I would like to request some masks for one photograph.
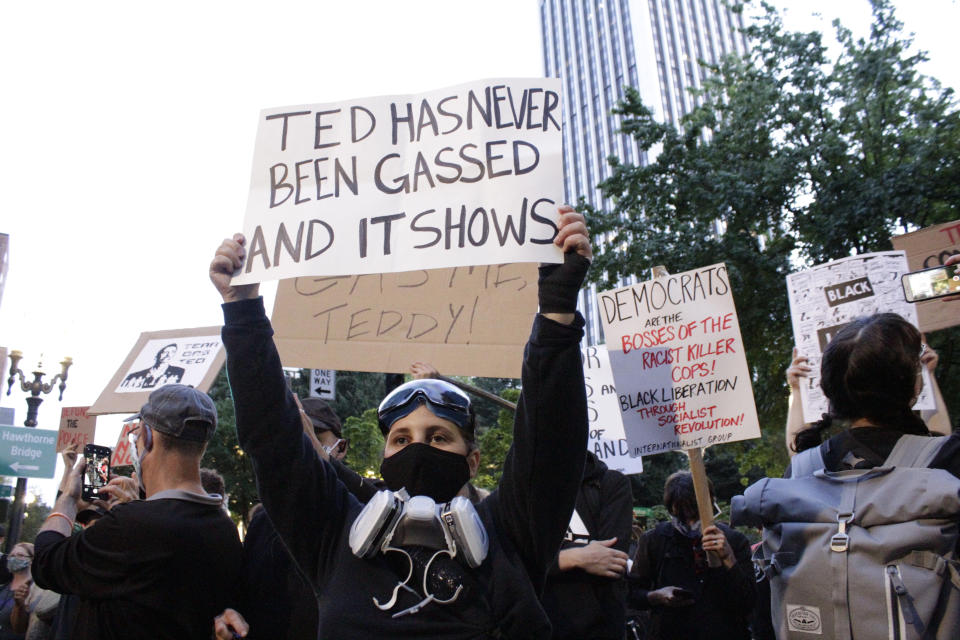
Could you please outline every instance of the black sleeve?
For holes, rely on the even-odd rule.
[[[279,356],[272,339],[273,331],[264,311],[262,298],[223,304],[225,323],[222,334],[227,354],[227,371],[235,407],[239,443],[252,459],[260,497],[268,515],[293,558],[316,586],[318,571],[332,562],[348,511],[349,502],[355,500],[337,479],[333,467],[319,458],[303,431],[299,410],[286,384]]]
[[[738,613],[742,616],[746,617],[754,607],[757,596],[756,584],[751,557],[751,551],[749,542],[744,535],[732,528],[719,525],[733,549],[737,562],[729,569],[722,567],[709,570],[713,576],[721,582],[722,587],[721,592],[724,596],[729,611]]]
[[[931,468],[944,469],[948,471],[956,477],[960,478],[960,435],[954,434],[949,436],[940,449],[935,458],[930,465]]]
[[[660,553],[662,553],[661,545],[653,530],[648,530],[641,536],[634,554],[632,567],[627,576],[629,589],[628,594],[628,606],[636,609],[647,610],[652,608],[647,598],[647,594],[661,586],[656,584],[656,576]]]
[[[361,476],[355,471],[340,461],[332,458],[329,461],[335,471],[338,478],[360,503],[366,504],[377,493],[386,487],[382,482]]]
[[[129,527],[123,527],[122,516],[124,504],[109,511],[97,521],[96,526],[89,527],[68,537],[54,531],[46,531],[39,533],[35,541],[35,554],[31,569],[33,578],[38,586],[64,594],[77,594],[89,598],[103,598],[112,596],[123,591],[125,584],[125,577],[135,564],[130,552]]]
[[[608,470],[604,475],[601,485],[602,492],[601,497],[599,531],[599,540],[605,540],[616,537],[615,548],[627,553],[630,545],[633,519],[633,499],[629,479],[621,473],[613,470]]]
[[[587,440],[586,401],[579,342],[582,337],[583,318],[577,313],[574,324],[564,325],[537,314],[525,351],[522,372],[522,391],[515,418],[513,442],[505,460],[496,503],[499,526],[521,553],[527,571],[536,589],[542,588],[548,567],[554,562],[573,510],[583,471]]]

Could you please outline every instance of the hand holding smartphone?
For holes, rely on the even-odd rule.
[[[112,448],[90,444],[84,446],[84,456],[86,467],[83,475],[82,490],[82,499],[89,502],[100,499],[100,491],[110,480],[110,460],[112,453]]]
[[[902,284],[905,298],[907,302],[916,302],[939,298],[960,293],[960,265],[950,265],[948,266],[939,266],[909,273],[902,275]]]

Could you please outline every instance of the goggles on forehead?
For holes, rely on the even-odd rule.
[[[411,413],[421,404],[428,404],[431,411],[439,417],[449,420],[462,429],[472,432],[471,401],[465,393],[450,383],[434,379],[413,380],[396,388],[379,404],[378,417],[381,431],[386,434],[393,423]]]

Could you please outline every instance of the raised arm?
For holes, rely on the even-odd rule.
[[[785,429],[785,442],[788,456],[792,457],[796,452],[793,445],[797,433],[806,427],[803,417],[803,410],[801,398],[800,386],[811,370],[807,357],[799,354],[798,348],[794,346],[791,364],[785,373],[790,391],[788,402],[788,411]]]
[[[934,350],[928,347],[921,356],[921,363],[928,371],[935,403],[935,409],[922,411],[921,415],[929,430],[936,435],[949,435],[953,432],[948,411],[935,375],[935,371],[939,360],[939,354]]]
[[[332,556],[352,499],[344,487],[337,482],[333,469],[319,457],[304,432],[300,410],[286,384],[279,356],[272,339],[273,332],[256,285],[233,286],[229,278],[241,265],[245,256],[243,235],[238,235],[223,241],[210,265],[210,279],[222,297],[225,322],[222,334],[227,354],[227,370],[236,412],[237,431],[241,446],[252,458],[259,494],[266,510],[292,556],[311,580],[317,580],[317,570]]]
[[[559,230],[555,243],[566,251],[563,265],[542,265],[539,284],[540,313],[535,320],[530,339],[525,350],[522,374],[523,389],[516,414],[513,443],[505,461],[496,504],[504,530],[521,553],[535,586],[541,587],[548,566],[555,558],[573,510],[584,464],[587,435],[586,401],[579,344],[582,337],[583,319],[576,312],[576,300],[592,255],[583,217],[567,206],[560,209]]]

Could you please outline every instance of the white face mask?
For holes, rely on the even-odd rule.
[[[128,436],[128,441],[130,444],[130,454],[134,469],[138,480],[139,490],[142,494],[146,493],[143,477],[141,459],[137,447],[138,433],[130,433]],[[150,428],[143,425],[139,428]]]

